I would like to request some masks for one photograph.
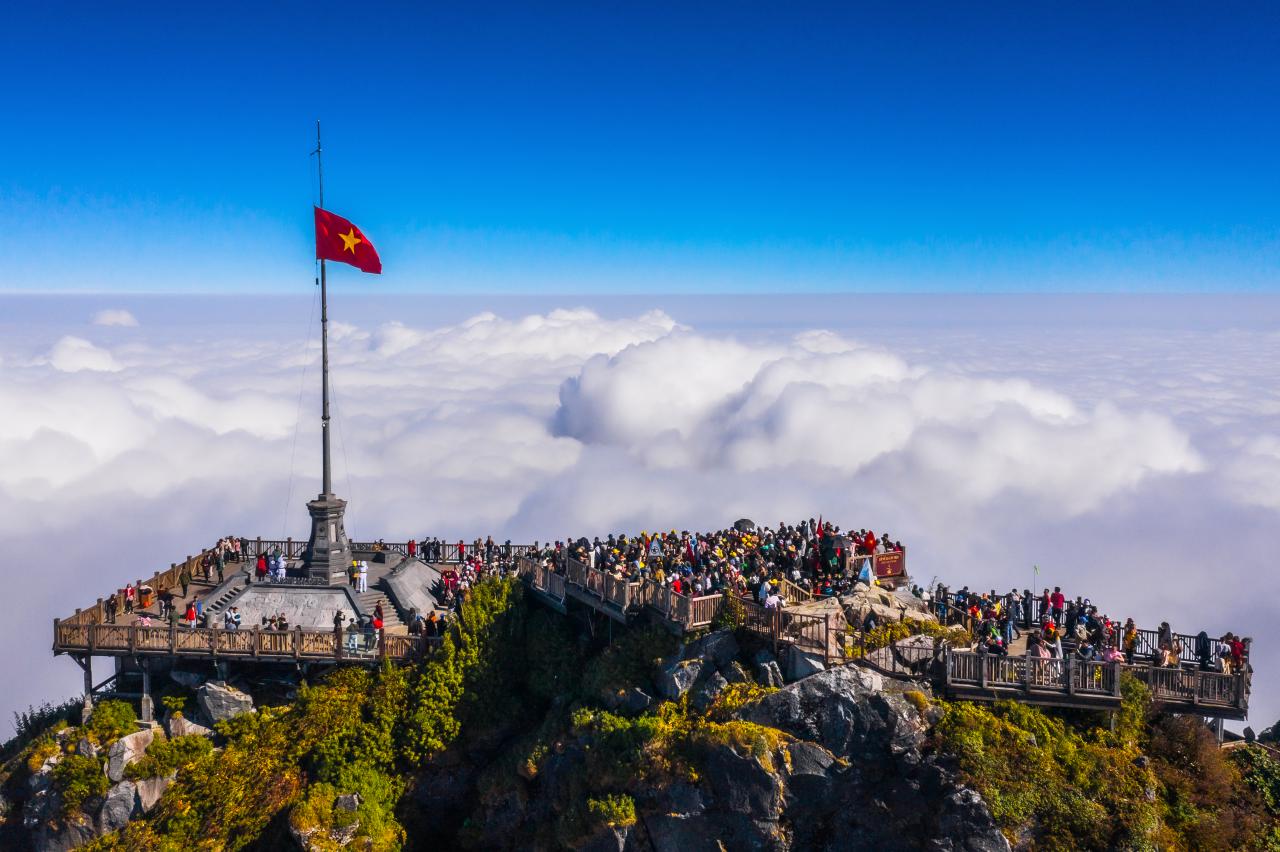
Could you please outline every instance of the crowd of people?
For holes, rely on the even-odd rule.
[[[901,543],[870,531],[844,532],[836,525],[811,518],[795,524],[779,523],[775,528],[759,527],[747,520],[715,532],[669,531],[636,535],[610,534],[603,538],[570,537],[545,544],[537,542],[522,555],[564,574],[569,558],[627,581],[652,580],[680,595],[696,597],[731,591],[751,596],[770,609],[786,604],[780,585],[787,581],[813,594],[831,596],[846,593],[856,581],[875,583],[873,555],[903,551]],[[472,582],[488,573],[513,569],[515,552],[509,540],[500,544],[491,537],[449,544],[436,537],[409,543],[408,552],[421,554],[423,561],[445,564],[442,592],[445,606],[454,606]]]
[[[714,532],[669,531],[631,535],[616,533],[600,538],[573,537],[516,549],[509,540],[499,543],[492,536],[452,542],[436,537],[407,542],[406,555],[439,566],[438,610],[408,613],[409,635],[441,636],[449,615],[460,608],[470,589],[485,577],[514,572],[517,553],[564,575],[571,559],[626,581],[654,581],[675,594],[696,597],[732,592],[772,610],[786,606],[785,583],[819,596],[843,596],[857,583],[876,584],[875,555],[904,552],[901,542],[867,529],[845,530],[829,522],[814,518],[767,527],[744,521]],[[935,587],[910,589],[945,623],[962,623],[972,633],[975,650],[988,655],[1007,656],[1025,635],[1025,654],[1031,658],[1136,663],[1167,667],[1196,666],[1201,670],[1234,673],[1245,669],[1247,652],[1245,641],[1229,632],[1216,641],[1202,631],[1188,646],[1163,622],[1153,639],[1139,631],[1132,618],[1120,623],[1084,597],[1068,598],[1059,587],[1001,593],[972,591],[966,586],[955,592],[940,582]],[[114,622],[121,611],[129,615],[158,601],[161,623],[208,626],[199,595],[187,601],[183,610],[175,609],[173,590],[130,585],[105,601],[107,619]],[[334,623],[351,650],[373,647],[384,623],[380,604],[372,615],[349,619],[339,613]],[[205,581],[224,580],[226,563],[242,561],[251,552],[247,540],[227,535],[200,562]],[[286,561],[278,549],[255,556],[254,573],[259,580],[284,578]],[[368,590],[368,562],[354,560],[347,575],[351,588],[360,594]],[[264,630],[289,630],[284,612],[261,619]],[[232,606],[222,613],[223,629],[239,629],[240,613]],[[185,600],[194,577],[185,568],[178,580]],[[871,622],[855,626],[866,631],[877,626],[872,613]]]
[[[1059,587],[1046,588],[1038,595],[1025,588],[1020,594],[1016,588],[1007,593],[969,591],[967,586],[954,593],[941,583],[933,590],[914,589],[934,610],[942,623],[961,623],[973,633],[975,650],[989,655],[1008,656],[1015,641],[1026,634],[1026,656],[1039,659],[1064,659],[1069,656],[1082,661],[1123,662],[1127,664],[1148,663],[1156,667],[1178,668],[1191,663],[1203,671],[1238,672],[1244,666],[1246,647],[1242,639],[1228,632],[1215,644],[1204,630],[1194,639],[1194,649],[1186,649],[1180,635],[1173,632],[1167,621],[1160,624],[1153,643],[1144,638],[1131,617],[1121,624],[1082,596],[1070,601]]]

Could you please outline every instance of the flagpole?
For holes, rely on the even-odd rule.
[[[329,384],[328,372],[326,261],[322,258],[320,262],[321,312],[322,338],[322,496],[327,497],[332,495],[330,441]],[[317,147],[315,151],[317,159],[319,190],[319,207],[324,208],[321,132],[319,119],[316,124]]]

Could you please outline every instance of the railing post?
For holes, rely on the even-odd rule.
[[[300,659],[302,647],[302,627],[299,625],[294,628],[294,656],[295,660]]]
[[[131,654],[136,654],[137,640],[138,626],[136,622],[130,626],[129,639],[129,650]]]
[[[169,650],[171,655],[176,655],[176,646],[177,626],[171,619],[169,627]]]
[[[284,557],[287,559],[293,558],[292,555],[292,545],[293,541],[291,536],[286,538],[286,546],[284,552]]]
[[[1111,663],[1112,673],[1113,673],[1112,696],[1119,698],[1121,695],[1121,677],[1122,669],[1119,661]]]
[[[1070,697],[1075,694],[1075,679],[1073,675],[1074,669],[1074,659],[1070,654],[1065,657],[1063,669],[1066,680],[1066,687],[1067,693]]]
[[[260,644],[260,626],[255,625],[252,634],[252,656],[256,658],[259,656]]]
[[[96,625],[90,623],[85,626],[87,637],[87,644],[90,655],[92,655],[96,645],[95,637]]]
[[[977,653],[977,661],[979,669],[979,687],[985,690],[987,687],[987,662],[988,658],[987,654]]]

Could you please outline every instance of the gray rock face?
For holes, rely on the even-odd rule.
[[[721,691],[728,685],[728,681],[717,672],[713,671],[702,684],[693,690],[691,701],[692,705],[700,711],[706,711],[712,704]]]
[[[219,681],[208,681],[197,690],[197,701],[206,718],[215,723],[227,720],[243,713],[254,711],[253,699],[246,693],[234,689]]]
[[[757,662],[756,667],[758,682],[763,686],[779,688],[785,685],[785,680],[779,667],[777,662],[773,660],[769,660],[765,662]]]
[[[750,682],[751,678],[749,674],[742,664],[735,660],[731,662],[726,666],[722,667],[721,673],[729,684],[733,684]]]
[[[149,813],[155,806],[164,793],[176,778],[176,771],[166,776],[147,779],[134,782],[136,790],[138,810],[143,813]]]
[[[141,814],[141,809],[138,804],[136,785],[131,781],[124,781],[111,787],[108,791],[95,822],[98,833],[104,834],[121,829],[135,816]]]
[[[692,688],[702,675],[708,664],[699,658],[667,664],[657,673],[656,684],[661,695],[666,700],[677,701]]]
[[[94,758],[98,757],[98,748],[87,738],[82,737],[77,743],[76,748],[76,754],[87,757]]]
[[[826,669],[824,662],[817,656],[803,651],[793,645],[786,656],[788,661],[788,674],[791,680],[799,680],[810,676]]]
[[[355,812],[359,807],[361,800],[359,795],[355,793],[349,793],[337,796],[334,803],[334,809],[351,812]]]
[[[108,752],[107,767],[107,775],[110,780],[117,783],[124,780],[124,770],[126,766],[139,760],[154,740],[154,732],[150,729],[144,729],[123,737],[112,744]]]
[[[721,630],[713,632],[686,646],[683,651],[682,658],[686,660],[699,659],[707,661],[717,668],[727,665],[736,658],[739,652],[739,646],[731,630]]]

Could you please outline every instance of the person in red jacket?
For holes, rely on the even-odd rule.
[[[1065,605],[1065,598],[1059,587],[1055,587],[1050,600],[1054,621],[1062,624]]]

